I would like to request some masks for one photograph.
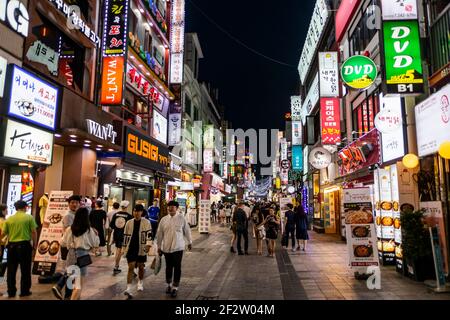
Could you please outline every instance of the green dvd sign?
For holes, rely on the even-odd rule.
[[[368,89],[374,82],[378,74],[376,65],[373,60],[365,56],[360,55],[356,55],[351,57],[344,62],[341,68],[341,77],[344,83],[349,87],[353,89],[362,90]]]
[[[387,90],[386,94],[415,94],[422,93],[424,84],[421,56],[420,37],[418,22],[414,20],[409,21],[387,21],[383,22],[384,43],[385,65],[385,78]]]

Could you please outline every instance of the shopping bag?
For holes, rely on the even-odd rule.
[[[154,271],[155,276],[156,275],[160,272],[162,265],[162,256],[158,255],[156,255],[151,265],[151,269],[155,270]]]

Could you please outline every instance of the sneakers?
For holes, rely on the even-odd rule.
[[[53,286],[52,289],[53,294],[54,294],[57,299],[61,300],[65,299],[64,298],[61,290],[62,289],[57,286]]]
[[[178,288],[174,288],[176,287],[172,288],[171,295],[172,299],[173,298],[177,297],[177,294]]]
[[[139,281],[137,285],[137,291],[143,291],[144,290],[143,283],[142,281]]]
[[[127,288],[124,293],[124,295],[126,295],[128,299],[132,299],[133,297],[132,293],[131,292],[131,285],[129,284],[128,283]]]
[[[121,272],[121,268],[120,270],[119,267],[115,267],[113,270],[113,274],[115,275]]]
[[[172,286],[169,284],[166,290],[167,295],[168,294],[171,294],[172,290]]]
[[[33,295],[32,294],[32,292],[30,291],[22,293],[18,296],[21,297],[25,297]]]

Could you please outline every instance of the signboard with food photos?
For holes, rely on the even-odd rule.
[[[48,207],[45,215],[41,233],[38,244],[33,267],[33,274],[44,275],[46,276],[51,275],[55,272],[57,261],[58,263],[60,249],[60,245],[64,231],[63,220],[69,209],[67,199],[74,193],[71,191],[52,191],[50,194]]]
[[[365,272],[367,267],[372,266],[379,266],[376,231],[373,217],[370,190],[369,188],[350,188],[344,190],[344,210],[346,233],[347,243],[349,255],[349,264],[351,268]]]

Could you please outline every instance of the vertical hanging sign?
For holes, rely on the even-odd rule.
[[[335,144],[341,142],[340,119],[340,104],[338,98],[321,98],[321,110],[322,140],[322,144]]]
[[[319,71],[320,93],[320,97],[339,97],[338,64],[338,56],[337,52],[319,52]]]
[[[169,82],[172,84],[181,84],[183,80],[183,68],[184,40],[185,18],[185,0],[173,0],[171,10],[170,47],[170,51],[171,55],[170,60],[170,73]]]

